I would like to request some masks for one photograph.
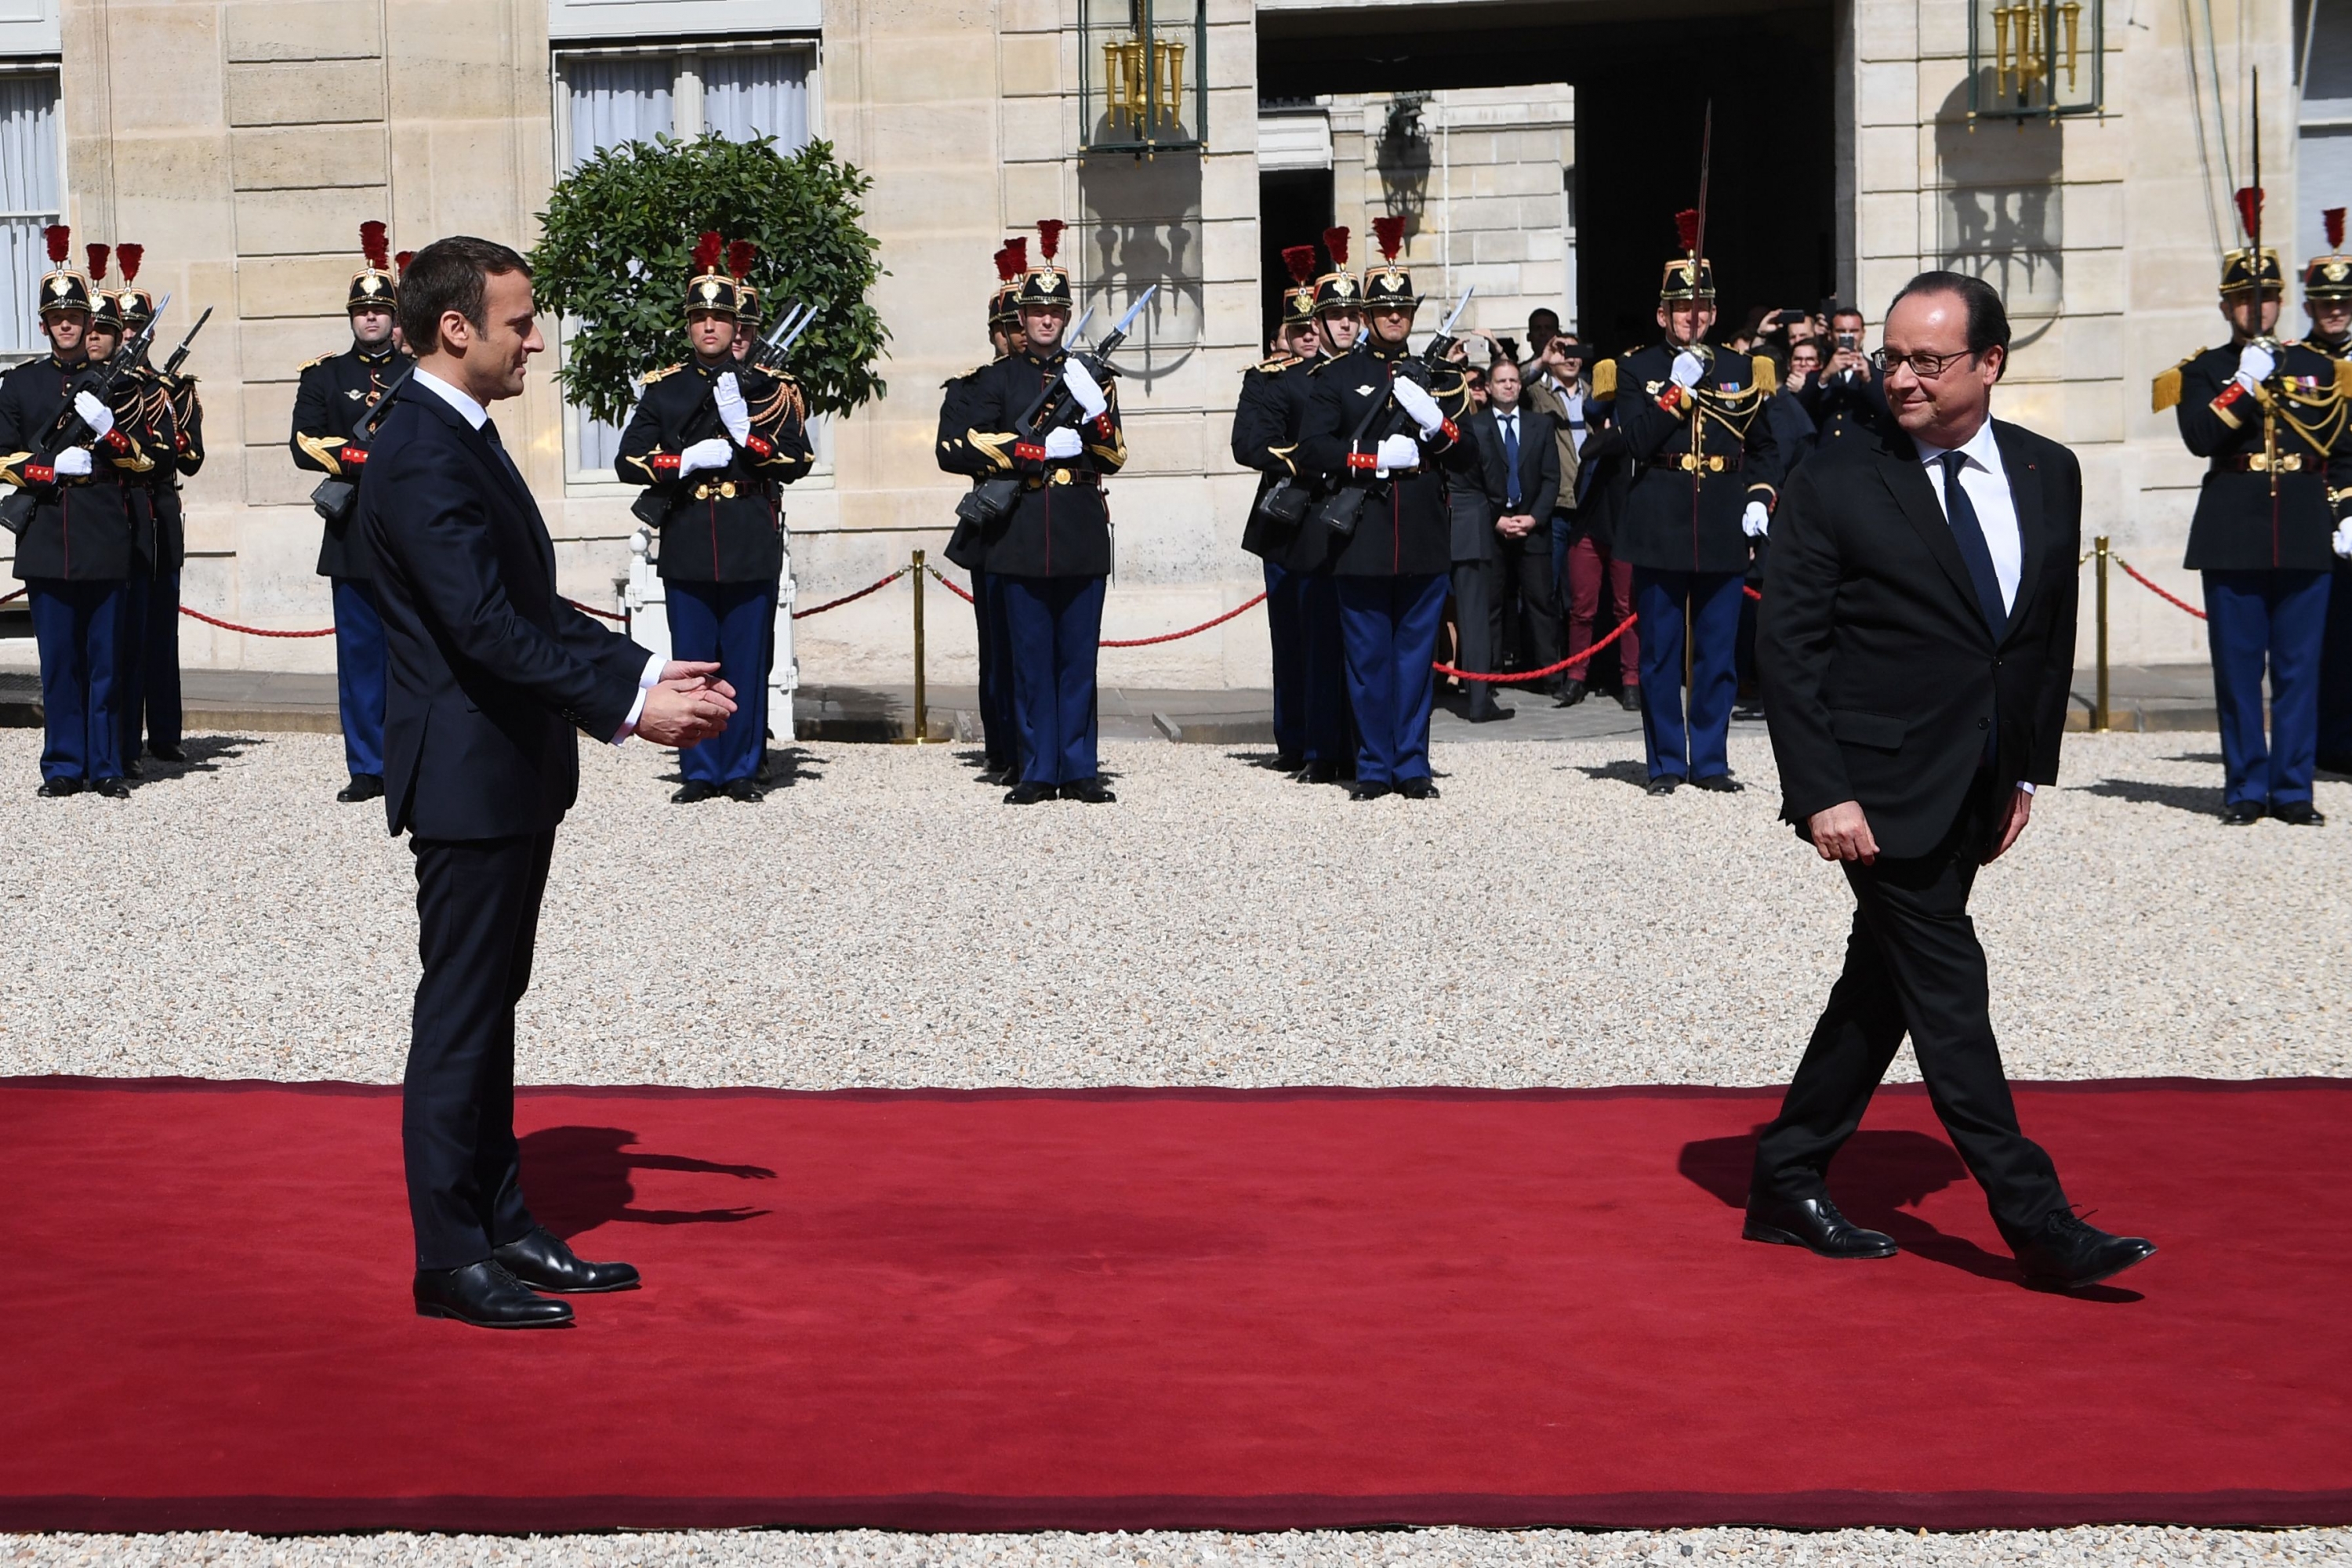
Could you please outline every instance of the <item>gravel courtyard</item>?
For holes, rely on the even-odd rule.
[[[1004,808],[955,749],[810,744],[763,805],[670,806],[670,762],[647,747],[583,748],[583,798],[560,838],[518,1070],[530,1082],[793,1086],[1769,1083],[1787,1075],[1836,968],[1851,907],[1840,878],[1779,824],[1769,749],[1739,738],[1732,756],[1747,794],[1644,795],[1636,740],[1440,747],[1441,802],[1357,804],[1260,769],[1248,747],[1108,744],[1119,805]],[[0,1072],[397,1080],[416,964],[410,858],[376,805],[340,806],[341,741],[310,734],[199,739],[188,767],[156,766],[129,802],[35,800],[38,734],[0,731],[0,830],[19,868],[5,896],[13,961],[0,976]],[[1983,874],[1976,901],[2007,1063],[2018,1078],[2352,1075],[2352,784],[2322,778],[2326,829],[2222,829],[2213,736],[2076,736],[2019,850]],[[2088,1531],[1944,1537],[1703,1531],[1667,1535],[1555,1532],[969,1537],[735,1533],[521,1541],[395,1536],[312,1539],[0,1537],[0,1560],[28,1563],[2315,1563],[2352,1558],[2352,1531]]]

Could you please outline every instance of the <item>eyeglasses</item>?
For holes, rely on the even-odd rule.
[[[1869,354],[1870,361],[1880,375],[1885,376],[1897,364],[1907,365],[1916,378],[1924,382],[1937,379],[1960,359],[1974,357],[1971,351],[1966,349],[1948,354],[1921,353],[1902,356],[1891,355],[1887,350],[1882,348]]]

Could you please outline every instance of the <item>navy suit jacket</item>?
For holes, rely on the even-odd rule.
[[[443,399],[413,379],[400,388],[373,443],[359,486],[358,521],[373,557],[386,640],[385,797],[390,830],[434,839],[480,839],[551,832],[577,797],[576,728],[608,742],[629,718],[650,653],[600,625],[558,595],[552,542],[533,498],[488,440]]]

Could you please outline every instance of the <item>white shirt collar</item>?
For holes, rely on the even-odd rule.
[[[1957,449],[1980,468],[1992,474],[2003,474],[2003,469],[1992,426],[1994,422],[1988,416],[1974,434]],[[1930,446],[1923,442],[1914,442],[1923,465],[1935,465],[1948,449]]]
[[[471,428],[479,431],[488,418],[488,410],[467,394],[419,367],[413,372],[412,378],[415,383],[435,394],[466,419]]]

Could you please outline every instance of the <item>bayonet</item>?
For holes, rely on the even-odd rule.
[[[1121,317],[1113,330],[1110,340],[1120,341],[1126,337],[1133,321],[1156,293],[1159,285],[1155,282],[1148,287],[1140,295],[1137,297]]]
[[[167,377],[176,374],[190,353],[193,342],[208,321],[215,307],[207,307],[167,360],[160,374]]]
[[[1475,285],[1466,287],[1465,292],[1440,329],[1440,338],[1452,339],[1458,322],[1475,291]]]

